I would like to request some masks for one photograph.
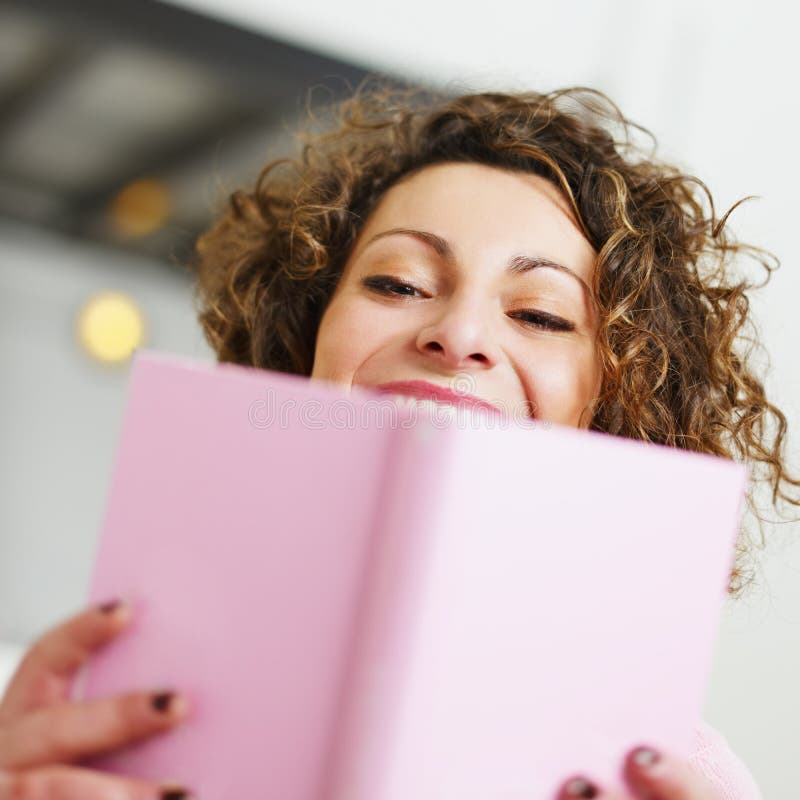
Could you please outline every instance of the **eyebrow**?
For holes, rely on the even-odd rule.
[[[451,264],[456,262],[454,253],[449,243],[443,238],[430,232],[406,228],[392,228],[374,235],[365,245],[362,252],[373,242],[392,235],[409,235],[427,244],[443,259]],[[541,256],[529,255],[516,255],[509,260],[506,267],[506,271],[512,274],[522,274],[537,268],[544,267],[558,270],[571,276],[580,283],[591,299],[591,288],[576,272],[568,267]]]

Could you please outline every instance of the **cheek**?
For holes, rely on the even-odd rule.
[[[599,362],[593,349],[588,346],[580,349],[570,348],[560,352],[555,351],[539,354],[534,362],[536,366],[527,378],[530,394],[536,404],[536,414],[538,418],[574,427],[579,425],[583,411],[599,391]]]
[[[340,312],[341,303],[333,299],[323,315],[317,334],[314,359],[311,376],[328,380],[335,380],[342,377],[347,370],[347,366],[358,354],[351,352],[353,343],[359,341],[356,337],[348,336],[349,319],[347,315]]]
[[[314,363],[311,375],[313,377],[350,384],[354,375],[376,347],[375,341],[380,331],[380,327],[361,303],[349,301],[345,296],[332,299],[322,318],[316,340]]]

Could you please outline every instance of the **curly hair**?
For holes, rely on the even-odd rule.
[[[585,236],[598,254],[591,288],[601,316],[597,346],[603,373],[602,390],[592,409],[591,430],[747,462],[752,472],[747,504],[764,530],[754,497],[758,484],[769,486],[773,507],[800,506],[800,497],[791,493],[800,483],[789,471],[785,456],[786,417],[769,399],[749,362],[758,342],[749,312],[748,290],[766,283],[779,261],[767,251],[738,242],[724,226],[734,206],[718,221],[710,191],[701,180],[655,158],[655,138],[644,128],[628,120],[605,94],[582,86],[545,93],[476,93],[454,98],[418,91],[379,87],[363,88],[333,108],[333,117],[322,130],[301,136],[304,146],[296,158],[277,159],[265,166],[252,189],[233,191],[220,218],[196,243],[198,318],[219,360],[309,376],[319,323],[361,227],[384,193],[398,180],[429,165],[447,162],[469,162],[535,174],[554,182],[568,200]],[[755,544],[742,526],[728,590],[736,596],[751,579],[750,561]],[[734,273],[746,255],[766,271],[762,284],[755,284]],[[634,141],[644,135],[653,140],[650,153]]]

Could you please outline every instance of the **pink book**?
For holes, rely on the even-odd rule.
[[[704,697],[746,481],[745,468],[730,461],[553,425],[508,425],[482,416],[450,420],[395,406],[384,396],[284,374],[138,352],[133,365],[127,406],[90,593],[94,602],[125,596],[137,609],[133,626],[92,661],[78,690],[86,699],[136,689],[176,688],[186,694],[193,710],[184,724],[164,735],[92,763],[114,771],[156,780],[177,779],[211,800],[549,800],[563,779],[579,771],[620,790],[619,765],[628,748],[644,742],[688,757]]]

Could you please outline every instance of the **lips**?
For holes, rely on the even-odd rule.
[[[480,409],[496,415],[504,416],[504,412],[498,407],[487,401],[469,394],[457,392],[447,388],[425,381],[414,380],[410,381],[400,381],[381,384],[375,387],[379,391],[391,394],[398,394],[458,407],[464,407],[472,409]]]

